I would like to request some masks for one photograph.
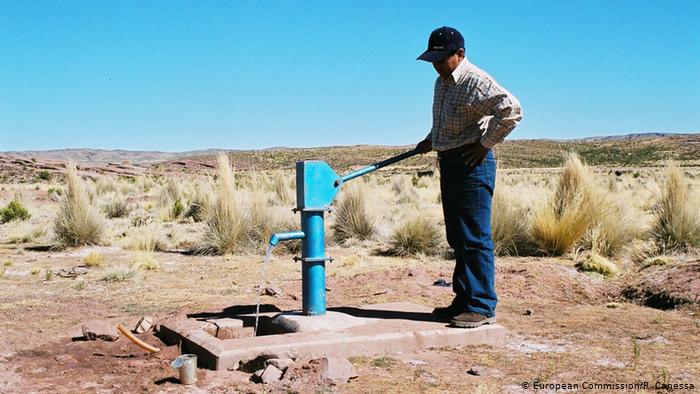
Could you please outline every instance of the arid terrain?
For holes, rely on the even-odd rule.
[[[456,347],[350,359],[359,377],[337,386],[322,383],[311,360],[298,360],[278,383],[254,384],[250,372],[199,370],[196,387],[181,386],[170,363],[179,353],[177,346],[166,346],[150,331],[136,336],[162,350],[151,355],[122,337],[114,342],[85,340],[80,327],[89,319],[132,327],[145,315],[158,322],[175,315],[211,312],[237,305],[255,306],[260,290],[260,274],[266,241],[272,232],[299,228],[294,212],[294,160],[321,158],[341,173],[398,154],[409,147],[346,147],[233,151],[217,158],[217,151],[193,152],[184,155],[141,152],[16,152],[0,154],[0,392],[130,393],[135,392],[388,392],[529,393],[535,384],[579,384],[572,392],[615,392],[619,390],[585,388],[584,384],[649,384],[651,391],[687,391],[700,387],[700,246],[700,135],[654,136],[573,141],[509,141],[498,147],[499,168],[492,222],[496,247],[497,320],[508,330],[505,347]],[[451,281],[453,261],[444,237],[435,154],[413,158],[344,185],[327,223],[328,254],[336,259],[327,266],[328,307],[408,301],[429,306],[447,305],[452,297],[451,288],[435,285],[437,280]],[[300,264],[293,261],[299,245],[282,243],[275,251],[263,284],[280,291],[276,296],[262,295],[261,303],[285,310],[300,309]],[[538,392],[556,392],[552,385]]]

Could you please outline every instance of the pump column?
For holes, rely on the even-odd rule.
[[[302,256],[301,260],[302,268],[302,295],[303,313],[306,315],[324,315],[326,312],[325,258],[324,210],[303,210],[301,213],[301,222],[302,230],[306,235],[302,240]]]

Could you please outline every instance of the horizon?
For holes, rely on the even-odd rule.
[[[524,119],[507,140],[571,140],[652,132],[692,134],[700,131],[692,113],[700,113],[700,27],[700,1],[682,0],[670,4],[652,1],[618,1],[560,2],[549,0],[531,4],[503,0],[489,3],[427,2],[281,2],[272,7],[261,3],[223,2],[216,3],[168,2],[0,2],[0,118],[0,151],[47,151],[87,145],[87,149],[174,152],[214,149],[257,150],[278,147],[300,148],[362,145],[405,146],[415,144],[427,134],[431,125],[432,88],[436,75],[431,65],[414,59],[424,50],[430,31],[443,24],[456,27],[465,35],[467,58],[492,76],[521,101]]]
[[[112,152],[116,151],[133,152],[168,153],[183,153],[213,151],[259,151],[283,149],[312,149],[335,148],[370,147],[386,147],[390,148],[401,147],[409,147],[413,144],[396,145],[376,144],[350,144],[346,145],[329,145],[307,146],[302,147],[298,146],[272,146],[268,147],[244,149],[232,148],[212,147],[200,149],[192,149],[175,151],[161,150],[140,150],[117,148],[70,147],[50,149],[39,149],[17,150],[0,151],[0,153],[6,154],[17,153],[64,151],[105,151]],[[636,137],[644,138],[644,137],[657,135],[665,137],[679,137],[693,135],[700,135],[700,132],[675,133],[654,131],[655,132],[645,132],[621,134],[599,135],[584,137],[554,139],[556,138],[509,138],[505,141],[519,142],[517,141],[544,141],[567,142],[587,141],[599,139],[613,138]]]

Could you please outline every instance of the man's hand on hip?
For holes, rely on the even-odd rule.
[[[489,151],[489,149],[485,147],[478,141],[476,142],[465,146],[465,150],[463,154],[464,162],[468,165],[472,167],[479,165],[483,163]]]
[[[418,143],[415,148],[419,153],[423,154],[431,151],[432,149],[432,143],[431,139],[424,139],[424,140]]]

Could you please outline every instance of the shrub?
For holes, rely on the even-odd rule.
[[[389,244],[389,254],[401,256],[406,256],[415,255],[420,253],[429,254],[436,254],[440,243],[441,231],[433,219],[421,216],[417,216],[404,221],[401,225],[394,230],[390,237]]]
[[[106,214],[107,218],[120,218],[128,216],[131,211],[131,208],[125,199],[114,199],[103,206],[103,212]]]
[[[242,248],[248,234],[250,224],[241,205],[236,196],[235,178],[226,154],[219,154],[218,159],[218,174],[217,189],[211,205],[205,210],[204,233],[202,245],[196,249],[201,253],[222,254],[234,252]]]
[[[104,261],[104,256],[99,253],[95,252],[91,252],[83,259],[83,263],[88,267],[97,267],[101,266]]]
[[[361,187],[355,186],[348,189],[342,194],[335,213],[335,221],[332,227],[334,231],[334,236],[337,241],[341,243],[350,238],[356,238],[362,240],[370,239],[375,233],[375,221],[367,209],[364,194]]]
[[[560,177],[553,196],[546,204],[535,212],[532,225],[531,233],[540,250],[550,255],[561,255],[571,250],[582,237],[599,219],[601,215],[601,196],[594,183],[593,176],[590,171],[580,160],[576,154],[572,152],[566,155],[566,159],[563,171]]]
[[[654,220],[651,231],[660,249],[667,251],[681,250],[700,245],[700,217],[697,206],[690,203],[688,183],[682,171],[676,163],[670,162],[666,172],[666,181],[663,187],[661,198],[653,209]]]
[[[45,170],[42,170],[38,172],[37,177],[40,180],[48,181],[51,180],[51,174],[49,171]]]
[[[27,209],[19,200],[16,199],[9,202],[5,208],[0,209],[0,223],[6,223],[11,221],[18,220],[23,221],[29,219],[31,216]]]
[[[62,199],[54,225],[54,231],[57,241],[64,246],[76,246],[88,244],[99,244],[103,238],[104,232],[104,220],[99,214],[97,210],[91,203],[83,181],[78,175],[74,162],[67,165],[66,178],[67,190]]]

